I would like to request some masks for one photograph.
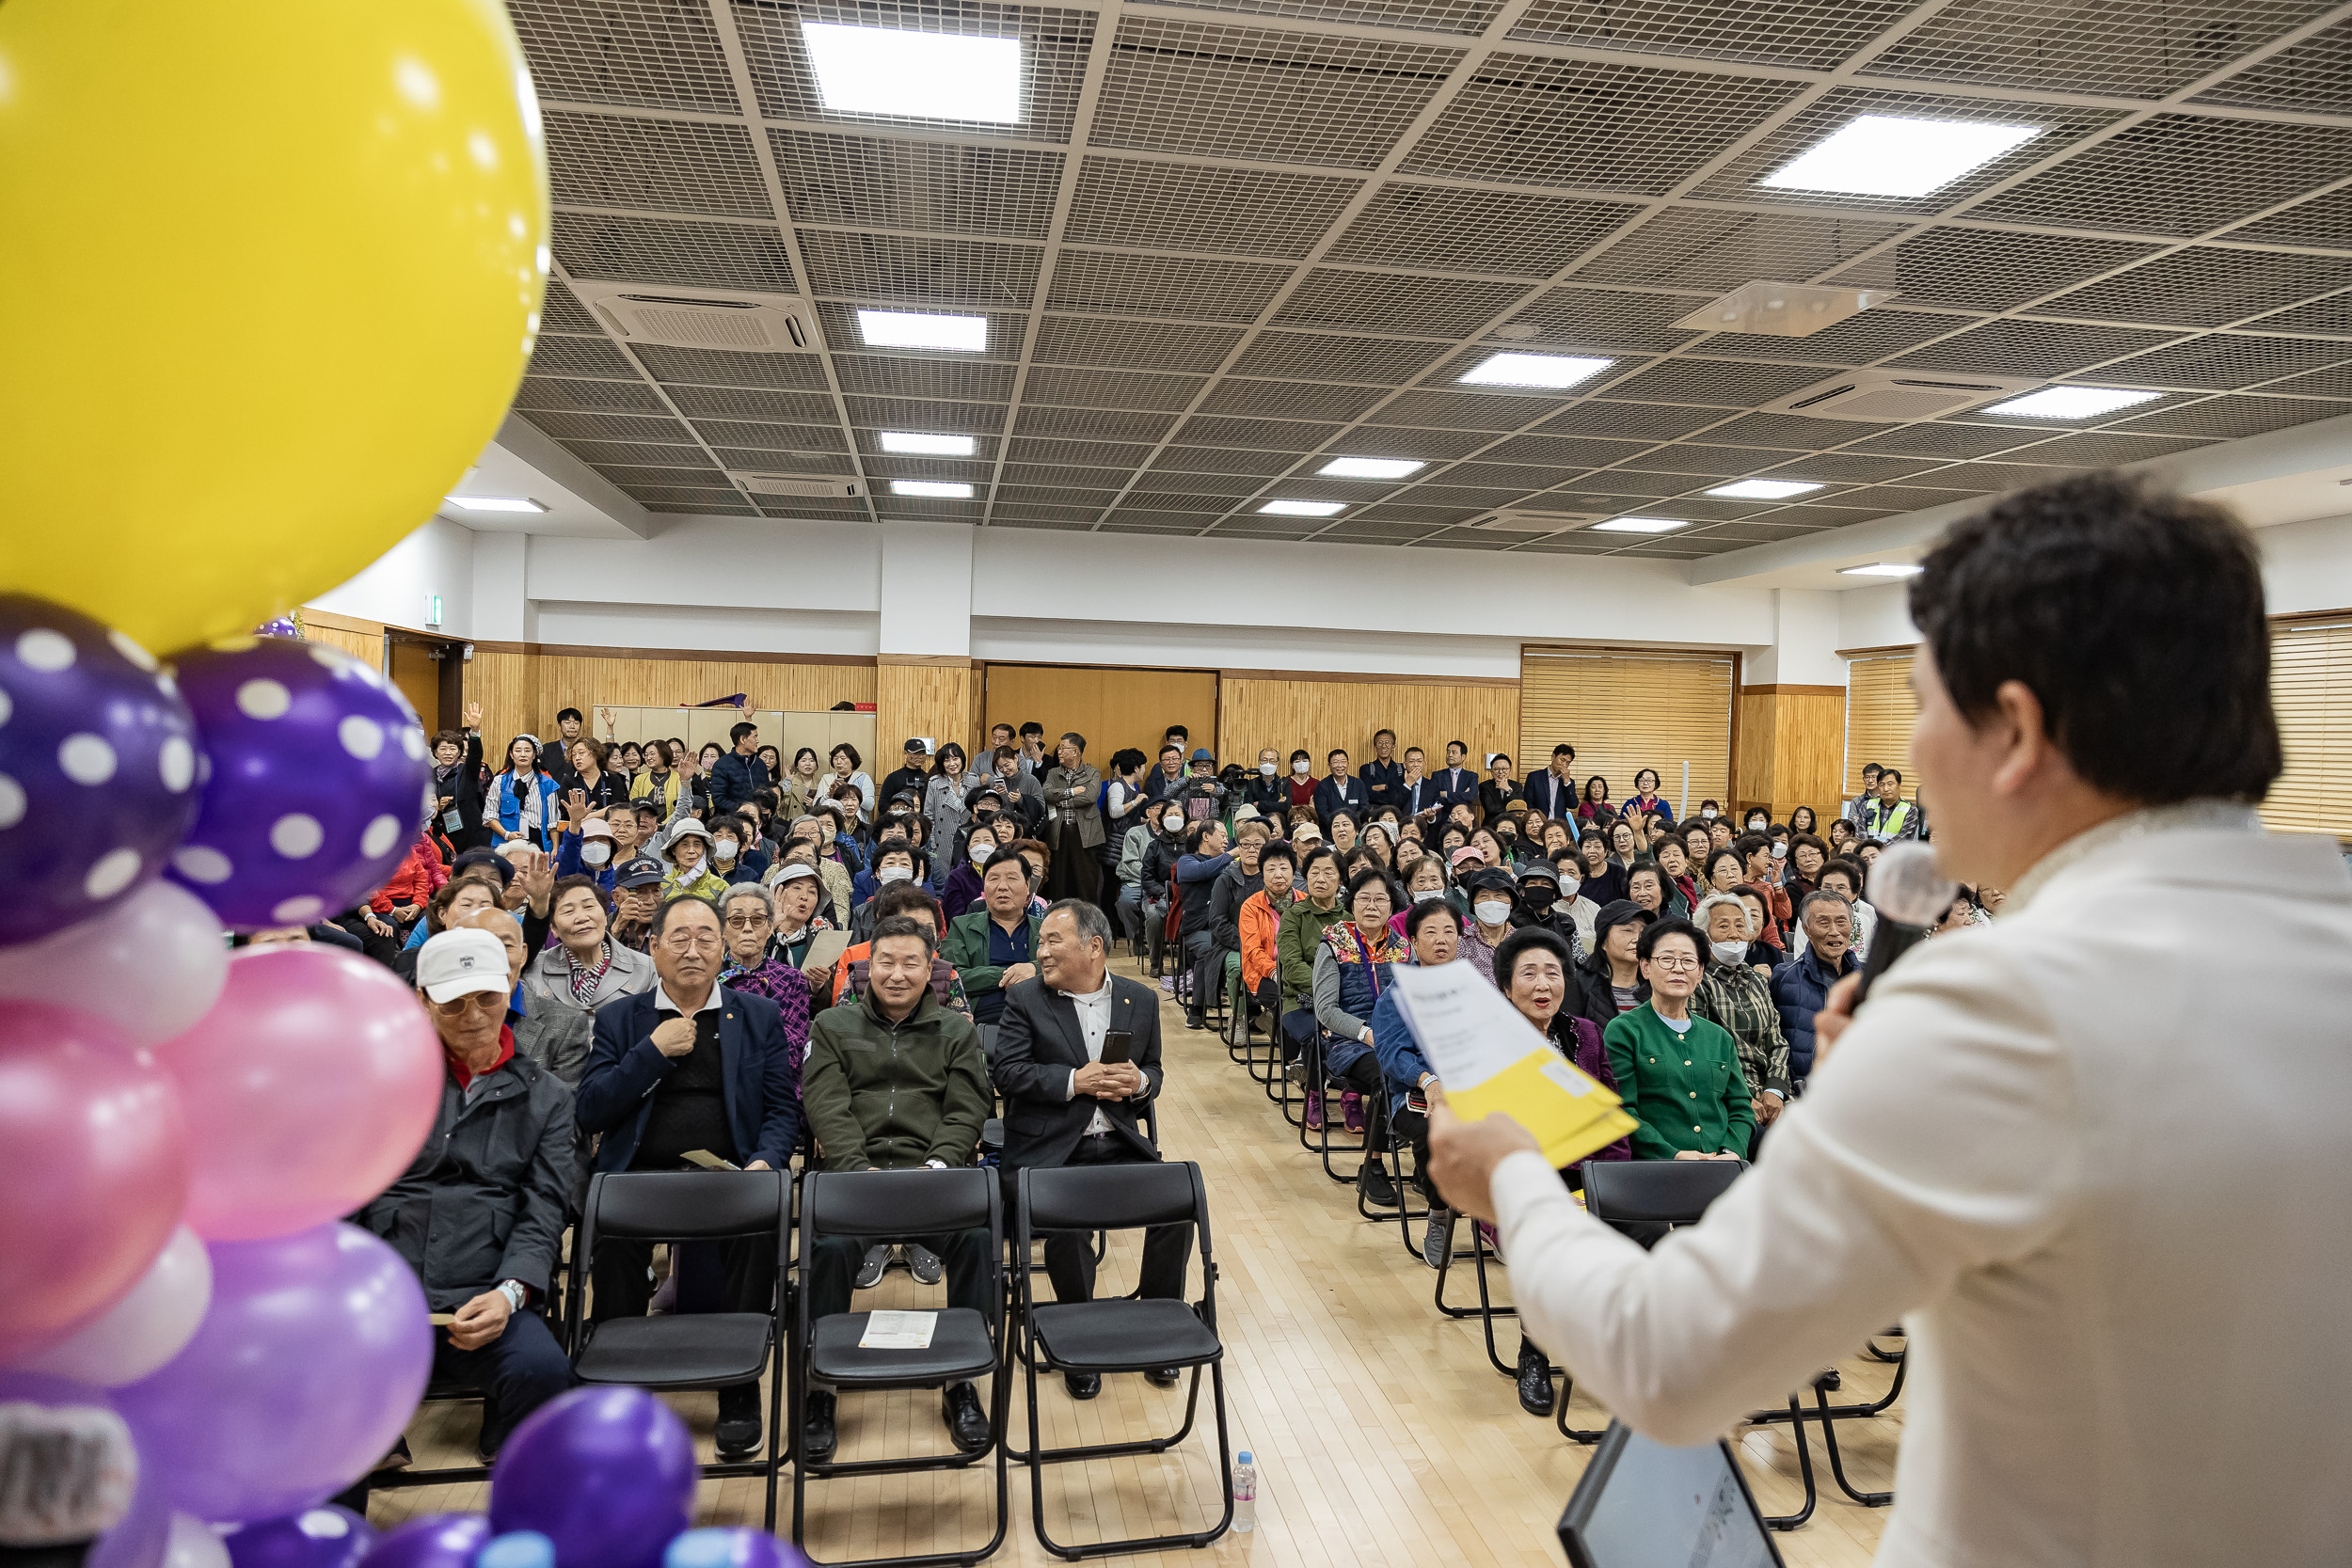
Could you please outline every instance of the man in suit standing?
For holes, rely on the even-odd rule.
[[[1466,741],[1455,740],[1448,743],[1446,750],[1446,768],[1436,775],[1438,801],[1441,815],[1449,814],[1455,805],[1469,805],[1474,813],[1477,807],[1479,780],[1475,774],[1464,766],[1469,751]]]
[[[1567,819],[1573,815],[1577,802],[1577,786],[1572,775],[1575,752],[1572,746],[1562,744],[1553,748],[1549,768],[1527,781],[1522,792],[1530,809],[1548,818]]]
[[[1333,749],[1327,755],[1328,775],[1316,785],[1313,802],[1318,818],[1327,832],[1334,814],[1345,809],[1359,824],[1367,819],[1369,807],[1366,787],[1362,779],[1349,775],[1349,754],[1343,749]]]
[[[726,990],[715,979],[725,956],[720,913],[707,899],[685,895],[662,905],[651,922],[650,947],[658,981],[654,990],[614,999],[597,1011],[588,1063],[576,1090],[575,1117],[582,1132],[603,1134],[594,1168],[600,1173],[688,1169],[687,1153],[704,1151],[750,1170],[785,1169],[801,1134],[802,1112],[792,1049],[775,1004],[750,992]],[[650,1242],[604,1239],[590,1262],[595,1321],[644,1314],[650,1301]],[[754,1237],[721,1243],[717,1253],[725,1278],[715,1307],[728,1312],[767,1312],[776,1285],[778,1263],[773,1237]],[[739,1458],[758,1449],[761,1424],[757,1384],[721,1388],[716,1441],[723,1458]]]
[[[1006,1104],[1003,1168],[1011,1192],[1021,1168],[1158,1162],[1161,1154],[1137,1125],[1136,1109],[1162,1090],[1158,995],[1151,987],[1107,973],[1110,928],[1098,906],[1063,899],[1044,915],[1037,944],[1038,975],[1009,988],[991,1068]],[[1191,1239],[1189,1226],[1154,1226],[1145,1232],[1139,1291],[1144,1298],[1183,1299]],[[1091,1301],[1095,1269],[1088,1236],[1065,1232],[1045,1237],[1045,1261],[1057,1303]],[[1068,1391],[1076,1399],[1090,1400],[1100,1392],[1100,1374],[1064,1373]],[[1129,1061],[1121,1065],[1102,1061],[1104,1038],[1114,1031],[1130,1037]],[[1157,1386],[1173,1386],[1180,1375],[1173,1368],[1146,1373]]]

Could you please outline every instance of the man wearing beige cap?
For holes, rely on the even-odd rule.
[[[481,1386],[486,1391],[479,1451],[486,1462],[518,1421],[571,1386],[570,1363],[540,1315],[560,1247],[573,1170],[573,1096],[561,1081],[516,1051],[507,1017],[513,990],[506,944],[486,928],[455,928],[433,936],[419,952],[416,974],[420,998],[442,1045],[446,1073],[434,1126],[411,1167],[360,1212],[358,1222],[389,1243],[416,1272],[434,1312],[454,1314],[446,1330],[435,1330],[435,1376]]]

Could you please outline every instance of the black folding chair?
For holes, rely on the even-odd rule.
[[[1494,1323],[1497,1319],[1518,1316],[1515,1307],[1495,1305],[1486,1265],[1490,1254],[1478,1222],[1470,1219],[1470,1249],[1479,1299],[1477,1307],[1457,1307],[1447,1301],[1446,1289],[1454,1252],[1449,1243],[1438,1269],[1433,1302],[1441,1314],[1453,1319],[1479,1318],[1486,1353],[1491,1365],[1503,1376],[1516,1377],[1517,1366],[1502,1358],[1495,1338]],[[1459,1216],[1454,1223],[1464,1223]]]
[[[786,1310],[783,1266],[791,1240],[790,1191],[787,1173],[774,1171],[599,1173],[590,1184],[567,1293],[567,1317],[580,1327],[573,1357],[574,1374],[581,1384],[634,1386],[657,1392],[720,1389],[771,1374],[763,1458],[701,1465],[705,1478],[760,1477],[765,1482],[766,1528],[775,1525],[777,1471],[782,1456],[780,1424]],[[673,1243],[726,1241],[765,1234],[775,1240],[779,1262],[769,1311],[612,1318],[591,1323],[582,1312],[582,1291],[599,1239]]]
[[[879,1568],[882,1565],[975,1564],[998,1550],[1008,1531],[1009,1486],[1005,1436],[1009,1382],[1004,1368],[1003,1231],[998,1171],[993,1167],[810,1173],[803,1179],[800,1224],[800,1270],[789,1375],[794,1462],[792,1537],[805,1554],[805,1488],[809,1480],[965,1468],[994,1453],[996,1528],[986,1544],[964,1550],[820,1566],[824,1568]],[[938,1311],[930,1347],[920,1351],[862,1348],[871,1314],[855,1310],[811,1321],[807,1275],[821,1237],[877,1237],[900,1240],[984,1227],[990,1234],[986,1311],[952,1307]],[[809,1461],[800,1450],[809,1382],[818,1378],[846,1392],[937,1386],[992,1377],[989,1447],[976,1452],[854,1461]]]
[[[1587,1213],[1623,1230],[1636,1226],[1667,1227],[1696,1223],[1709,1207],[1747,1167],[1747,1161],[1586,1160],[1581,1167]],[[1573,1383],[1564,1368],[1555,1406],[1555,1423],[1563,1435],[1581,1444],[1597,1443],[1605,1432],[1571,1429],[1567,1424],[1567,1409]]]
[[[1053,1231],[1132,1229],[1165,1224],[1193,1225],[1205,1287],[1198,1307],[1178,1300],[1124,1297],[1079,1303],[1037,1303],[1029,1272],[1015,1270],[1020,1322],[1012,1341],[1026,1379],[1034,1527],[1041,1544],[1063,1559],[1209,1545],[1231,1528],[1233,1504],[1225,1481],[1232,1464],[1215,1305],[1216,1270],[1203,1182],[1198,1164],[1187,1162],[1024,1169],[1018,1178],[1015,1239],[1019,1256],[1026,1257],[1033,1235]],[[1203,1367],[1209,1370],[1218,1442],[1218,1488],[1227,1497],[1216,1528],[1200,1532],[1073,1544],[1057,1544],[1046,1530],[1043,1465],[1163,1452],[1186,1439],[1195,1422]],[[1041,1440],[1038,1388],[1040,1370],[1102,1374],[1145,1371],[1160,1368],[1191,1369],[1184,1425],[1170,1435],[1124,1442],[1046,1449]]]
[[[488,1480],[491,1472],[487,1465],[476,1464],[421,1468],[412,1465],[396,1470],[376,1471],[362,1479],[369,1492],[429,1485],[471,1483]],[[430,1380],[419,1402],[420,1405],[447,1402],[485,1402],[485,1416],[487,1419],[486,1390],[470,1383],[453,1380]]]

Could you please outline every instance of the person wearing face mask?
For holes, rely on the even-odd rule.
[[[1518,869],[1518,906],[1510,920],[1515,930],[1537,927],[1551,930],[1568,943],[1572,963],[1581,963],[1585,954],[1582,933],[1573,915],[1574,895],[1564,901],[1562,869],[1555,862],[1535,859]]]
[[[951,872],[940,896],[943,908],[950,919],[969,911],[980,898],[983,869],[1000,845],[999,824],[992,818],[975,820],[967,833],[962,862]],[[1006,843],[1014,835],[1008,831],[1002,837]]]
[[[1463,886],[1469,900],[1469,914],[1461,944],[1461,955],[1490,981],[1494,978],[1494,955],[1511,933],[1513,917],[1518,908],[1517,887],[1508,872],[1490,869],[1477,871],[1465,879]]]
[[[881,916],[874,912],[881,895],[892,887],[907,885],[922,888],[917,873],[919,858],[911,843],[901,834],[883,839],[876,846],[875,863],[866,895],[853,915],[850,928],[854,941],[866,941]],[[867,878],[861,878],[861,885],[867,882]]]
[[[1151,817],[1155,833],[1145,848],[1139,872],[1140,910],[1151,966],[1157,969],[1167,941],[1166,923],[1172,897],[1175,867],[1184,853],[1184,838],[1188,822],[1180,797],[1167,797],[1152,805]],[[1172,973],[1160,981],[1162,992],[1174,995],[1176,983]]]
[[[1767,1131],[1793,1095],[1791,1049],[1771,985],[1749,961],[1751,947],[1745,936],[1747,914],[1742,899],[1719,893],[1701,902],[1697,922],[1708,939],[1708,960],[1691,1002],[1692,1014],[1717,1024],[1731,1036],[1748,1087],[1756,1127],[1747,1152],[1753,1159]]]
[[[758,884],[769,864],[769,858],[755,847],[759,833],[755,821],[741,813],[720,819],[712,826],[711,872],[728,884]]]
[[[1284,816],[1290,803],[1288,786],[1281,775],[1279,752],[1268,746],[1258,752],[1254,770],[1245,782],[1241,798],[1268,818],[1279,819]]]

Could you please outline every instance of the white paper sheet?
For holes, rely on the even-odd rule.
[[[930,1348],[939,1315],[938,1311],[876,1310],[870,1313],[866,1328],[860,1341],[860,1348],[871,1350],[925,1350]]]
[[[1451,1090],[1470,1090],[1549,1043],[1467,960],[1432,968],[1398,964],[1391,972],[1391,980],[1407,1022],[1437,1077]]]

